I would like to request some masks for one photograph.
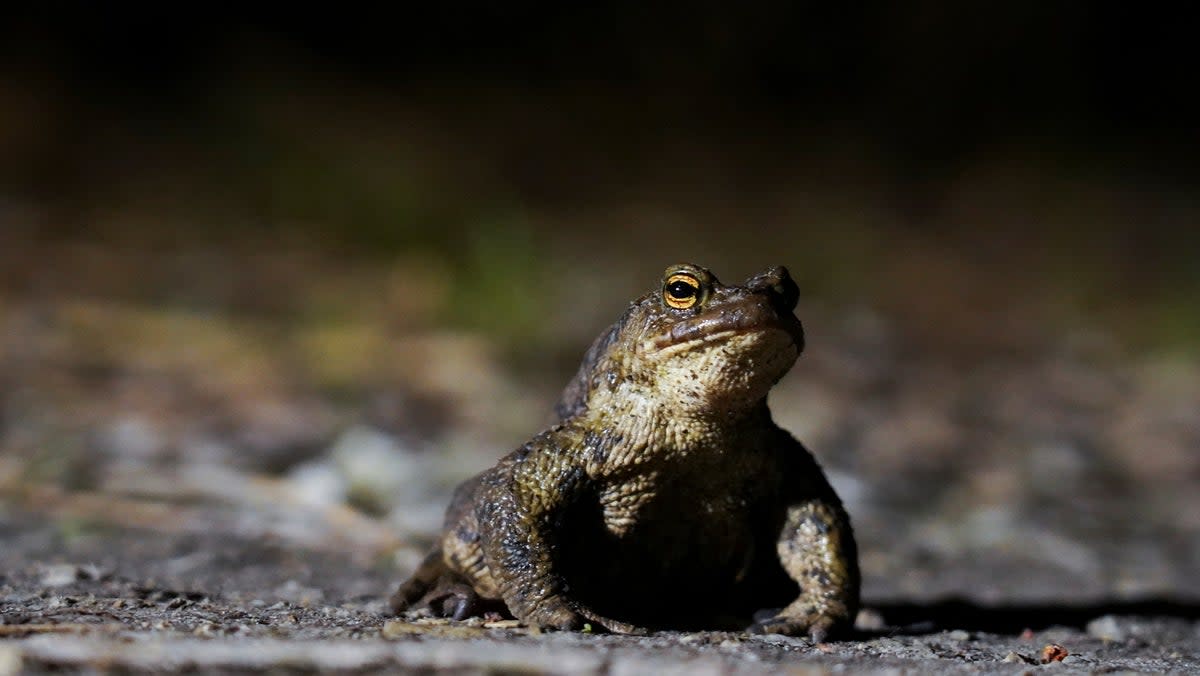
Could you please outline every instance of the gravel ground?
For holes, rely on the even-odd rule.
[[[79,534],[34,515],[9,510],[0,521],[4,545],[0,565],[0,676],[21,672],[160,671],[184,669],[203,672],[336,670],[362,672],[393,670],[457,673],[558,673],[562,674],[852,672],[1032,673],[1043,669],[1063,673],[1132,672],[1200,673],[1200,606],[1184,604],[1150,603],[1084,607],[986,607],[968,602],[901,605],[868,601],[857,635],[848,640],[816,645],[804,639],[725,632],[663,633],[642,637],[531,632],[510,622],[485,623],[387,617],[382,600],[397,577],[391,564],[336,552],[307,550],[285,543],[213,533],[162,534],[122,528]]]

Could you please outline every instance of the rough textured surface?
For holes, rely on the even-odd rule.
[[[402,669],[470,673],[522,672],[562,674],[735,673],[820,672],[843,669],[861,672],[1017,673],[1047,669],[1068,674],[1118,671],[1200,673],[1200,620],[1195,606],[991,609],[973,605],[879,606],[860,615],[860,631],[848,640],[818,644],[802,638],[718,631],[653,633],[649,637],[555,632],[535,634],[506,622],[427,620],[414,623],[388,618],[379,594],[392,576],[389,569],[349,557],[223,535],[157,535],[121,529],[81,538],[50,529],[40,517],[10,512],[1,521],[5,546],[0,556],[0,673],[110,669],[141,671],[194,670],[205,672],[345,670],[359,672]],[[1038,667],[1046,646],[1061,645],[1067,654],[1061,662]],[[1114,615],[1108,611],[1154,613],[1153,617]]]
[[[817,641],[852,624],[860,600],[857,554],[847,514],[809,451],[773,422],[766,403],[768,391],[791,367],[804,347],[804,331],[794,313],[799,291],[785,268],[773,267],[737,286],[725,286],[707,269],[683,263],[667,268],[659,288],[634,301],[621,318],[595,341],[558,407],[563,419],[488,470],[458,487],[448,510],[444,533],[434,551],[391,600],[397,612],[420,607],[460,620],[493,606],[534,627],[580,630],[592,623],[618,633],[642,633],[646,628],[747,628],[757,633],[811,634]]]

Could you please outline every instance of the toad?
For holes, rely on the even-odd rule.
[[[706,268],[684,263],[667,269],[658,288],[631,303],[620,319],[594,341],[557,405],[558,422],[455,490],[437,546],[390,600],[394,612],[423,608],[457,620],[494,610],[531,626],[556,630],[605,629],[626,634],[655,629],[747,628],[750,632],[807,635],[818,642],[851,626],[858,606],[860,581],[855,544],[847,513],[811,453],[771,419],[767,392],[790,369],[805,346],[803,327],[794,313],[800,291],[784,267],[772,267],[736,286],[725,286]]]

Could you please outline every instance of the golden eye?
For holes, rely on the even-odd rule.
[[[695,305],[700,299],[701,288],[699,280],[693,275],[685,273],[676,273],[667,278],[663,286],[663,299],[669,306],[679,309],[686,309]]]

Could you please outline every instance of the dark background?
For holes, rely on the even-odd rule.
[[[1195,249],[1197,109],[1189,82],[1196,61],[1186,15],[1117,3],[1014,3],[993,6],[871,2],[844,9],[808,3],[766,3],[730,8],[719,3],[653,8],[615,3],[583,8],[525,5],[409,5],[388,13],[292,8],[158,10],[86,6],[18,12],[0,27],[0,179],[7,201],[40,210],[35,236],[93,236],[138,247],[151,242],[216,241],[222,249],[254,237],[306,238],[368,254],[430,254],[457,269],[475,267],[462,242],[518,238],[517,248],[551,257],[566,268],[584,248],[618,250],[635,241],[652,271],[677,258],[725,252],[742,275],[763,264],[763,250],[782,250],[815,294],[856,299],[906,312],[912,295],[947,295],[946,284],[864,280],[873,273],[912,278],[908,271],[883,271],[902,256],[964,259],[989,296],[1010,283],[1014,296],[1031,296],[1052,285],[1069,302],[1053,316],[1077,309],[1157,342],[1189,343],[1200,331],[1178,308],[1198,300]]]

